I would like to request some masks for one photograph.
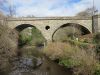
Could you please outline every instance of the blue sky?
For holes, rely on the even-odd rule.
[[[39,17],[52,16],[73,16],[80,12],[85,10],[87,8],[92,7],[93,3],[92,4],[93,0],[9,0],[8,1],[10,5],[14,5],[16,8],[16,16],[26,16],[31,15]],[[100,0],[94,0],[95,1],[95,5],[98,10],[100,10]],[[3,11],[6,11],[7,13],[6,8],[7,7],[3,8]]]

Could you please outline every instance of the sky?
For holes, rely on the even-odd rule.
[[[10,5],[14,5],[16,8],[16,16],[28,16],[32,15],[37,17],[41,17],[54,16],[74,16],[78,13],[82,11],[83,11],[88,8],[93,7],[93,0],[8,0]],[[95,7],[99,10],[97,11],[100,11],[100,0],[94,0]],[[4,12],[7,12],[7,8],[5,7],[2,9]],[[4,5],[6,6],[8,5]],[[1,1],[3,0],[0,0]]]

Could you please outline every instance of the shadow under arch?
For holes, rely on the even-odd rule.
[[[20,32],[24,29],[29,27],[33,27],[36,28],[36,27],[30,24],[20,24],[22,25],[17,25],[19,26],[15,27],[15,31],[16,29],[19,33]]]
[[[79,24],[75,23],[66,23],[68,24],[64,24],[60,26],[60,27],[56,29],[52,35],[52,41],[54,41],[54,36],[57,31],[62,28],[70,26],[73,27],[73,26],[77,28],[79,27],[81,29],[82,35],[90,34],[91,32],[85,27]]]
[[[20,24],[22,25],[18,25],[18,26],[14,28],[17,32],[18,30],[18,34],[20,34],[20,32],[29,27],[31,27],[38,31],[38,34],[33,35],[35,34],[32,35],[34,36],[39,35],[41,36],[39,37],[41,37],[45,40],[43,40],[45,44],[46,42],[46,40],[42,33],[38,28],[33,25],[29,24]],[[18,43],[20,41],[19,39]],[[35,37],[37,39],[39,38],[37,38]],[[19,46],[20,46],[20,45],[19,44]],[[34,38],[34,37],[33,37],[33,38]]]

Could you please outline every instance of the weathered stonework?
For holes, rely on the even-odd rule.
[[[52,39],[52,36],[56,29],[57,29],[61,26],[65,24],[72,23],[78,24],[81,25],[86,28],[92,33],[92,18],[90,17],[83,18],[81,17],[39,17],[41,18],[37,17],[39,18],[12,18],[6,19],[6,23],[7,21],[6,25],[11,28],[13,29],[20,25],[29,24],[34,26],[41,31],[41,32],[45,38],[49,41],[53,40]],[[96,31],[100,32],[100,18],[98,18],[98,30]],[[46,26],[50,26],[50,29],[46,30],[45,28]]]

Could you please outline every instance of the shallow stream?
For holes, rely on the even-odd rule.
[[[33,50],[29,48],[30,49],[24,48],[22,52],[23,52],[21,55],[21,56],[15,58],[13,62],[11,62],[12,67],[9,67],[12,69],[9,71],[4,73],[0,73],[0,75],[72,75],[72,71],[71,73],[70,69],[65,68],[59,65],[53,61],[49,59],[45,56],[41,55],[43,56],[39,55],[41,56],[36,56],[36,53],[38,55],[37,50],[34,54],[34,52],[32,53],[31,51]]]

